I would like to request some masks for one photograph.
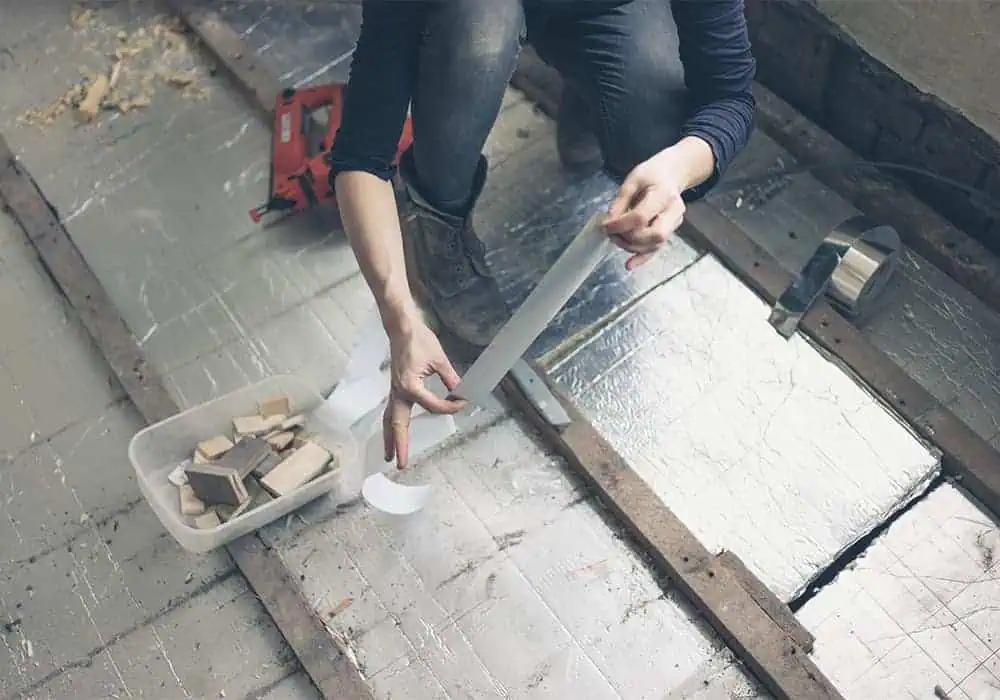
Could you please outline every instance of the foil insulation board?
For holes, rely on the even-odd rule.
[[[554,374],[615,447],[710,550],[727,549],[736,552],[773,592],[786,601],[796,597],[844,548],[874,528],[903,503],[920,494],[939,469],[939,459],[837,365],[826,358],[799,335],[786,342],[766,322],[768,307],[710,256],[645,297],[554,368]]]
[[[883,697],[946,698],[953,700],[994,700],[1000,697],[1000,618],[995,604],[1000,594],[1000,568],[996,556],[1000,540],[998,525],[970,496],[951,484],[943,484],[897,519],[856,562],[804,606],[797,617],[816,638],[813,656],[818,666],[837,686],[847,700]]]
[[[566,474],[564,466],[508,416],[422,462],[407,478],[434,485],[433,502],[419,514],[402,520],[360,507],[308,528],[278,544],[288,566],[301,580],[302,589],[333,632],[347,643],[378,698],[496,697],[527,698],[661,698],[669,692],[697,685],[713,691],[736,686],[745,697],[759,697],[757,690],[717,639],[673,590],[662,588],[640,557],[633,553]]]

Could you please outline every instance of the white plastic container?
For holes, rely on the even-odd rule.
[[[357,442],[350,433],[337,425],[320,395],[306,383],[293,376],[279,375],[187,410],[138,432],[129,443],[129,455],[142,493],[164,526],[183,548],[196,553],[208,552],[266,525],[333,490],[335,499],[347,501],[357,497],[364,477],[364,470]],[[209,530],[192,528],[180,513],[177,488],[167,481],[168,474],[179,465],[188,463],[197,443],[219,434],[232,435],[234,417],[255,414],[259,400],[279,394],[289,397],[293,414],[306,414],[309,418],[304,430],[320,436],[324,444],[334,455],[337,466],[294,491]]]

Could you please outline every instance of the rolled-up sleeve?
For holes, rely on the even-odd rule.
[[[686,84],[691,101],[691,111],[682,129],[682,136],[696,136],[708,143],[714,155],[714,171],[707,181],[685,193],[686,200],[700,199],[715,186],[733,159],[747,145],[753,126],[756,103],[751,89],[757,66],[752,52],[744,10],[743,0],[672,0],[672,10],[678,30],[680,57],[684,67]]]
[[[345,90],[341,120],[329,157],[331,182],[340,173],[350,171],[364,171],[388,181],[394,173],[393,161],[409,106],[417,64],[417,59],[427,3],[414,0],[366,0],[363,4],[361,30],[352,61],[348,83]]]

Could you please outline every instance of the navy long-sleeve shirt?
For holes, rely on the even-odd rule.
[[[678,33],[680,58],[683,65],[691,110],[682,128],[682,136],[697,136],[709,144],[714,156],[714,171],[709,180],[685,194],[687,199],[699,199],[714,186],[731,161],[747,143],[753,125],[755,106],[752,89],[756,65],[752,54],[742,0],[662,0],[670,3]],[[392,11],[365,11],[364,28],[356,49],[341,124],[331,154],[331,177],[343,171],[365,171],[387,180],[395,172],[392,163],[416,78],[416,62],[427,4],[422,2],[393,2]]]

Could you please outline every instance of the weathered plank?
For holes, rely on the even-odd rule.
[[[746,591],[773,621],[797,644],[807,653],[812,653],[815,640],[813,636],[797,619],[791,609],[757,578],[735,553],[728,551],[721,551],[716,558],[719,564],[728,568]]]
[[[293,576],[277,551],[269,547],[257,536],[246,536],[229,547],[230,554],[249,582],[322,697],[327,700],[367,700],[374,697],[371,690],[354,662],[327,628],[313,607],[304,597],[299,581]]]

